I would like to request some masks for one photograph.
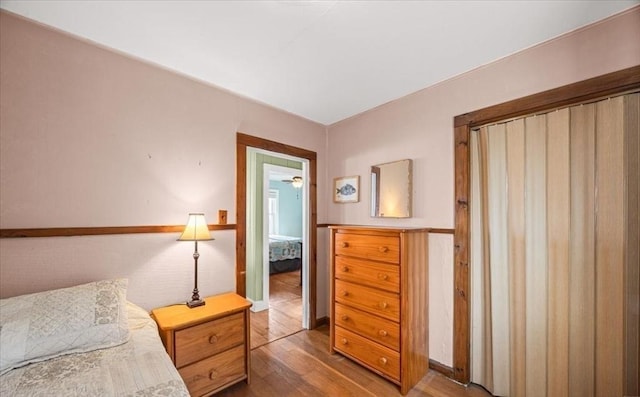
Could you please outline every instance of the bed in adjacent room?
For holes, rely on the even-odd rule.
[[[101,281],[84,285],[9,298],[0,300],[0,395],[5,396],[177,396],[189,396],[186,386],[165,350],[158,333],[156,324],[145,310],[126,300],[126,279]]]
[[[270,274],[274,274],[293,271],[301,269],[302,263],[302,240],[300,237],[296,237],[277,235],[269,235],[269,262]]]

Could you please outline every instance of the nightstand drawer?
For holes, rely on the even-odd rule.
[[[209,358],[179,369],[179,372],[186,384],[190,394],[195,396],[199,395],[208,394],[224,385],[246,378],[246,374],[244,354],[244,346],[241,345]]]
[[[337,256],[335,259],[335,268],[334,273],[336,278],[348,281],[362,284],[396,293],[400,293],[400,269],[398,265],[375,262],[348,257]]]
[[[395,380],[400,380],[400,357],[399,353],[371,341],[356,334],[336,326],[335,329],[335,350],[347,354],[373,369]]]
[[[336,279],[335,282],[335,301],[374,314],[381,316],[390,320],[398,322],[400,317],[400,300],[398,294],[391,293]]]
[[[340,233],[335,234],[335,255],[351,256],[392,263],[400,264],[400,255],[399,238],[395,237],[355,234]]]
[[[244,313],[237,313],[226,317],[210,321],[184,329],[175,332],[175,366],[179,368],[207,357],[217,354],[230,348],[244,343],[245,338]]]
[[[400,337],[400,328],[398,323],[371,315],[367,313],[336,303],[335,306],[335,324],[388,347],[399,352],[400,345],[399,341]]]

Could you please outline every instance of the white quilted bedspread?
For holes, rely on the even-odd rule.
[[[74,353],[13,369],[0,377],[0,396],[152,396],[189,396],[185,385],[164,349],[159,337],[155,323],[144,310],[128,302],[127,309],[131,337],[129,341],[118,346],[84,353]]]

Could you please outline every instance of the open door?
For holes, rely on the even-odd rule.
[[[252,207],[247,199],[249,190],[256,186],[256,175],[250,172],[252,166],[250,154],[253,150],[269,151],[271,155],[301,161],[305,164],[304,173],[304,179],[309,182],[304,183],[303,190],[306,206],[306,223],[303,227],[304,250],[303,263],[303,277],[308,283],[304,291],[303,300],[307,308],[304,316],[306,328],[314,329],[316,325],[316,249],[317,245],[316,192],[316,153],[287,145],[239,133],[237,133],[237,190],[236,201],[237,205],[236,252],[236,292],[241,295],[250,298],[248,292],[257,297],[256,291],[248,291],[247,285],[251,285],[263,295],[264,280],[262,270],[259,276],[247,268],[249,252],[256,253],[256,247],[250,247],[260,239],[260,251],[262,255],[263,231],[250,221],[258,218],[249,216]],[[261,258],[259,267],[263,266]],[[254,260],[254,264],[259,263]]]

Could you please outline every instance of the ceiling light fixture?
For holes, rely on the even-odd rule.
[[[298,176],[296,176],[292,178],[292,185],[293,187],[298,189],[302,187],[303,185],[303,181],[302,177]]]

